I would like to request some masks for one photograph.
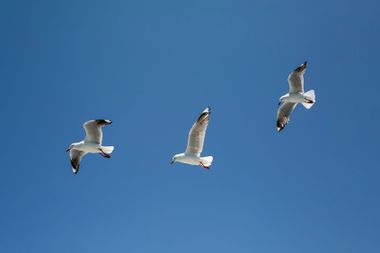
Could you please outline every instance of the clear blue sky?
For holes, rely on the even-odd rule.
[[[210,0],[68,1],[13,1],[0,2],[1,39],[0,44],[1,125],[0,230],[0,252],[73,252],[192,253],[196,252],[241,253],[261,252],[272,253],[380,252],[380,177],[379,156],[380,30],[379,1],[270,1]],[[305,77],[305,88],[316,90],[317,104],[310,110],[297,107],[288,126],[280,133],[276,132],[275,120],[278,98],[288,91],[287,75],[306,59],[310,62]],[[94,154],[84,158],[79,175],[72,174],[66,149],[70,143],[83,139],[82,123],[92,118],[110,118],[114,123],[105,129],[104,144],[116,146],[111,160]],[[204,107],[210,105],[213,109],[203,154],[215,156],[211,170],[179,164],[169,165],[171,157],[185,149],[188,130]]]

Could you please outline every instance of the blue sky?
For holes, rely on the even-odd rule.
[[[1,128],[0,135],[3,145],[0,184],[0,252],[163,252],[167,253],[220,252],[290,252],[380,252],[379,116],[379,94],[380,22],[379,1],[208,1],[149,1],[15,1],[0,2],[1,38],[0,42]],[[280,133],[276,132],[275,120],[278,98],[288,91],[287,75],[306,59],[310,62],[305,77],[305,89],[316,89],[317,102],[311,110],[297,107],[288,126]],[[72,174],[66,149],[70,144],[83,138],[82,123],[92,118],[109,118],[114,122],[104,130],[104,144],[116,146],[111,160],[91,154],[83,159],[79,175]],[[178,164],[170,166],[171,157],[185,149],[188,130],[204,107],[210,105],[213,109],[203,155],[214,155],[212,170]]]

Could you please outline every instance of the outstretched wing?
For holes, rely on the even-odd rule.
[[[194,154],[199,156],[202,152],[204,143],[205,135],[209,121],[209,116],[211,112],[211,108],[207,107],[201,114],[198,118],[198,119],[194,124],[191,129],[188,135],[188,142],[187,146],[186,153]]]
[[[307,67],[307,61],[306,61],[298,67],[291,73],[290,73],[288,77],[289,89],[289,93],[303,93],[304,91],[304,74]]]
[[[277,131],[279,132],[286,126],[289,121],[291,112],[293,111],[297,104],[295,103],[287,102],[283,102],[278,109],[277,116]]]
[[[86,142],[90,142],[102,145],[103,134],[102,133],[102,128],[106,125],[108,125],[112,123],[112,121],[110,120],[102,119],[98,119],[96,120],[92,120],[88,121],[83,124],[83,128],[85,129],[86,135],[85,140]]]
[[[80,162],[82,158],[85,154],[87,154],[86,152],[80,151],[73,149],[71,149],[70,152],[70,157],[72,169],[73,173],[76,174],[78,173],[80,165]]]

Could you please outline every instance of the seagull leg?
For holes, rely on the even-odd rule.
[[[200,164],[204,169],[209,169],[209,166],[205,166],[201,161]]]
[[[110,155],[105,153],[102,149],[99,149],[100,153],[99,154],[106,158],[110,158],[111,156]]]

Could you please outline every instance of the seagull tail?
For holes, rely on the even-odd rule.
[[[102,148],[103,152],[107,154],[111,154],[113,152],[114,148],[114,146],[102,146]]]
[[[213,157],[212,156],[208,156],[206,157],[202,157],[202,163],[207,167],[211,166],[213,159]]]
[[[305,97],[308,97],[306,98],[312,101],[313,102],[306,103],[302,103],[303,106],[307,109],[309,109],[314,105],[315,101],[315,91],[313,90],[311,90],[305,93],[304,94]]]

